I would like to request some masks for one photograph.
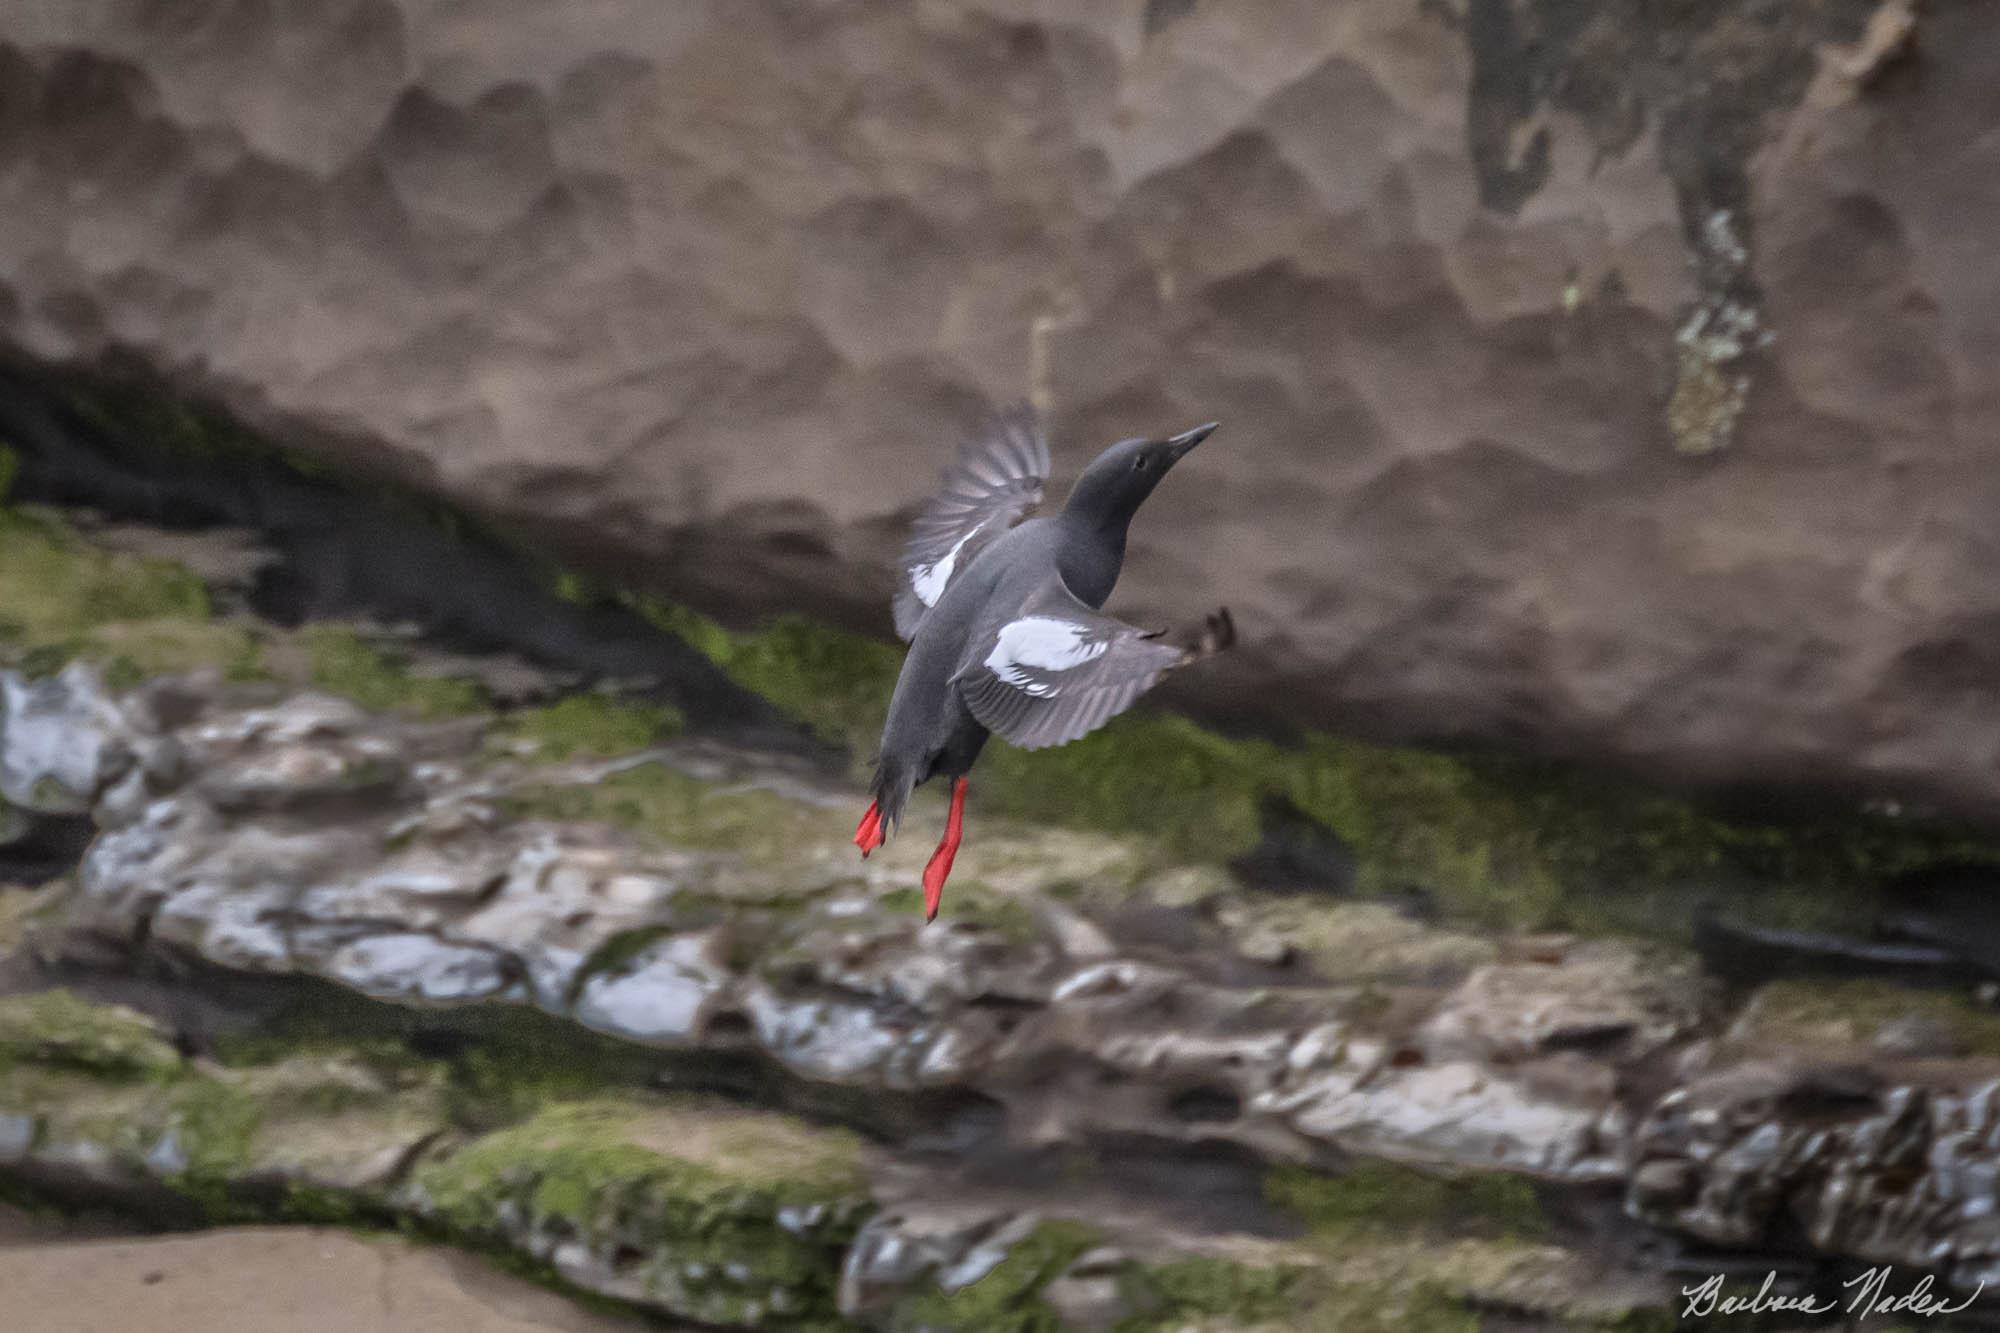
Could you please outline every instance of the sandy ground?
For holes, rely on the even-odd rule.
[[[58,1229],[0,1207],[0,1327],[11,1333],[391,1333],[632,1333],[661,1327],[592,1313],[459,1252],[330,1230],[303,1228],[248,1228],[169,1236],[111,1236],[74,1224]]]

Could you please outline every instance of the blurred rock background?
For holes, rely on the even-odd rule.
[[[1996,854],[2000,341],[2000,21],[1974,0],[1447,0],[664,4],[641,0],[19,0],[0,11],[0,861],[0,1186],[37,1208],[111,1208],[123,1227],[283,1221],[408,1228],[655,1316],[731,1326],[1015,1329],[1665,1327],[1683,1275],[1772,1268],[1807,1286],[1883,1261],[1970,1288],[2000,1267],[1994,1200]],[[1062,475],[1114,437],[1226,423],[1146,511],[1115,606],[1155,624],[1230,605],[1243,645],[1092,742],[982,767],[960,896],[929,932],[910,916],[917,841],[860,868],[842,836],[895,663],[886,606],[901,531],[958,433],[1019,396],[1046,413]]]

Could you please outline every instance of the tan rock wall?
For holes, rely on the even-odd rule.
[[[1027,393],[1051,413],[1064,471],[1109,439],[1220,418],[1226,429],[1147,510],[1118,604],[1149,620],[1232,606],[1246,646],[1202,686],[1211,705],[1406,734],[1468,732],[1665,764],[1715,778],[1820,776],[1995,805],[2000,602],[1994,569],[2000,189],[2000,30],[1974,3],[1809,5],[1579,6],[1544,0],[949,5],[351,0],[329,4],[41,0],[0,12],[0,337],[35,358],[90,363],[117,348],[268,423],[306,424],[363,445],[462,502],[563,528],[625,554],[669,591],[730,614],[794,608],[881,628],[897,531],[955,435],[989,405]]]

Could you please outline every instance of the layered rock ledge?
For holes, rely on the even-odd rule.
[[[1456,1326],[1478,1309],[1589,1323],[1662,1307],[1679,1245],[1775,1255],[1795,1224],[1824,1259],[1921,1265],[1966,1288],[2000,1276],[1992,1228],[2000,1021],[1969,1000],[1860,983],[1783,982],[1727,997],[1672,947],[1554,935],[1491,937],[1415,920],[1389,903],[1244,892],[1217,871],[1162,863],[1141,842],[995,823],[967,849],[947,916],[925,929],[909,889],[924,849],[902,844],[861,866],[844,839],[847,793],[799,762],[687,740],[619,756],[551,758],[518,732],[369,711],[331,695],[183,677],[114,696],[77,662],[40,680],[0,673],[0,791],[27,823],[87,810],[100,828],[71,879],[6,894],[15,985],[64,985],[142,1006],[153,1018],[46,989],[0,1006],[0,1154],[8,1180],[180,1216],[375,1219],[513,1253],[577,1286],[683,1318],[750,1328],[856,1320],[887,1327],[1216,1326],[1347,1327],[1379,1307],[1391,1327]],[[1144,1165],[1176,1152],[1205,1179],[1172,1183]]]

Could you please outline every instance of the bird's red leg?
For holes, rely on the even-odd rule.
[[[857,827],[853,840],[865,858],[883,842],[879,804],[872,801]]]
[[[946,830],[943,837],[926,866],[922,881],[925,897],[926,921],[934,920],[939,910],[943,888],[950,871],[962,838],[963,810],[968,783],[964,776],[954,779]]]

